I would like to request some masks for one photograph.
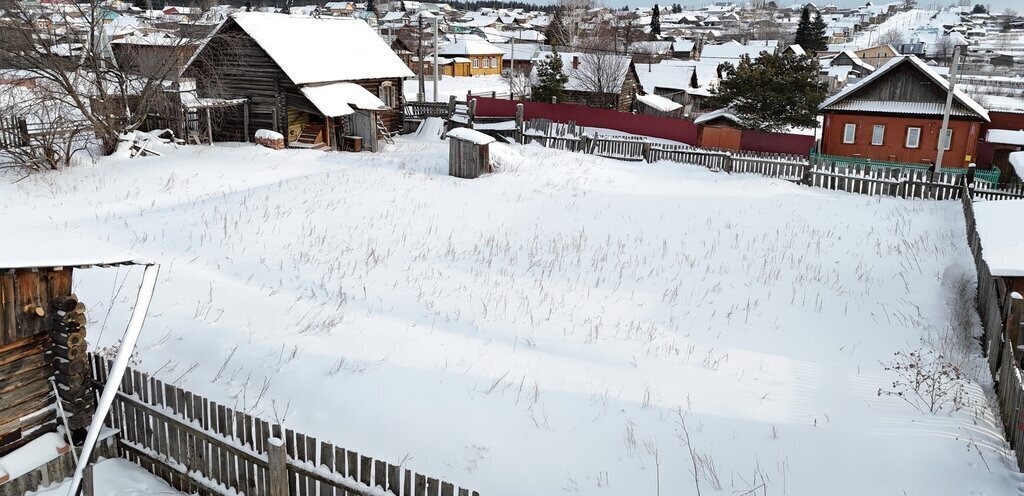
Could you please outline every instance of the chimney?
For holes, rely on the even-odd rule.
[[[575,55],[574,55],[572,59],[572,66],[573,70],[579,69],[578,68],[580,63],[579,56]]]

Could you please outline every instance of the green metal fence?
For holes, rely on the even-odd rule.
[[[820,154],[812,149],[810,156],[812,163],[818,163],[825,162],[841,166],[856,166],[869,167],[875,169],[894,169],[924,171],[928,171],[930,167],[926,165],[859,158]],[[975,170],[975,180],[998,184],[1000,172],[997,168],[990,170]],[[958,175],[967,174],[968,168],[953,168],[943,167],[940,172]]]

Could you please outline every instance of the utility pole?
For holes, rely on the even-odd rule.
[[[438,17],[434,17],[434,31],[433,50],[434,54],[433,59],[433,101],[438,102],[438,75],[439,71],[438,62],[438,53],[439,49],[438,40]]]
[[[509,64],[510,64],[509,77],[509,99],[514,101],[515,97],[514,94],[515,72],[515,38],[513,35],[511,38],[511,48]]]
[[[946,139],[951,110],[954,94],[960,55],[961,45],[954,46],[952,62],[949,71],[948,88],[947,97],[944,109],[942,124],[938,140],[938,147],[935,166],[935,172],[941,171],[944,152],[947,144]]]
[[[417,57],[419,69],[418,72],[418,85],[417,102],[423,102],[425,97],[425,90],[424,71],[422,51],[422,43],[423,29],[422,22],[423,16],[421,11],[418,16],[417,41]]]

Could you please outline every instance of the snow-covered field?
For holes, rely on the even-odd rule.
[[[0,224],[7,235],[45,225],[124,246],[163,264],[157,294],[138,349],[136,366],[207,396],[282,422],[293,429],[493,495],[599,494],[614,495],[698,494],[728,494],[857,495],[1020,495],[1023,478],[1009,463],[995,415],[981,392],[989,387],[974,343],[955,331],[978,332],[969,300],[971,266],[958,203],[884,199],[828,192],[748,175],[726,175],[675,164],[632,164],[528,146],[496,149],[502,171],[473,181],[448,178],[445,142],[402,140],[381,155],[269,150],[248,145],[182,148],[163,158],[106,158],[97,166],[0,183]],[[962,359],[974,381],[966,388],[973,405],[953,414],[922,413],[897,397],[877,395],[896,379],[885,367],[897,350],[940,349]],[[90,307],[89,341],[98,346],[114,346],[127,320],[142,268],[98,269],[76,271],[76,292]]]

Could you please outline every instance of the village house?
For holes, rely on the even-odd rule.
[[[455,76],[500,75],[502,68],[504,51],[485,40],[473,37],[459,36],[456,41],[441,47],[437,55],[453,61],[451,74],[447,68],[445,74]]]
[[[916,164],[932,164],[936,159],[948,82],[918,58],[911,56],[898,56],[859,82],[847,87],[821,104],[818,110],[825,115],[821,143],[821,154]],[[962,168],[974,160],[982,124],[990,120],[987,110],[960,90],[956,90],[945,145],[942,167]]]
[[[195,77],[199,98],[244,99],[248,104],[244,115],[226,114],[216,134],[228,139],[251,139],[257,129],[266,129],[284,134],[290,146],[339,148],[343,137],[359,136],[364,148],[377,152],[378,138],[399,131],[402,125],[403,79],[414,75],[407,66],[364,21],[352,18],[318,18],[259,13],[236,13],[196,53],[185,69],[185,76]],[[350,47],[336,50],[309,50],[311,46]]]
[[[634,108],[635,96],[645,93],[640,86],[636,68],[629,56],[608,54],[609,53],[589,54],[571,52],[557,53],[562,59],[564,73],[569,77],[563,92],[565,96],[564,103],[570,103],[598,108],[612,109],[628,113]],[[552,56],[552,52],[545,52],[538,59],[543,59]]]

